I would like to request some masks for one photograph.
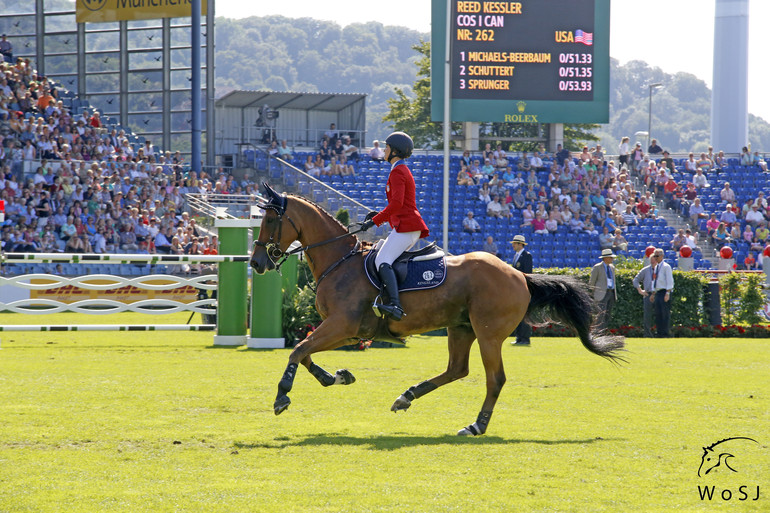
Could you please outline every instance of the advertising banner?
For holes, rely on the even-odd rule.
[[[191,0],[76,0],[76,19],[78,23],[90,22],[94,23],[180,17],[191,17]],[[207,16],[207,0],[201,0],[201,16]]]

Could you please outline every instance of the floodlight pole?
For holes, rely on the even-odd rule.
[[[449,231],[449,194],[450,160],[451,118],[451,26],[452,4],[451,0],[446,0],[445,53],[444,80],[444,103],[443,126],[444,153],[443,186],[443,207],[442,211],[443,217],[443,248],[445,252],[450,252],[448,235]]]
[[[201,0],[191,0],[191,111],[191,122],[192,126],[191,135],[191,170],[196,172],[200,177],[201,167],[201,49]]]
[[[664,86],[662,83],[655,83],[649,85],[649,95],[648,118],[647,146],[648,150],[652,140],[651,136],[652,114],[652,94],[653,90]]]

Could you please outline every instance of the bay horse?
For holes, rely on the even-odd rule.
[[[350,344],[360,339],[395,340],[445,327],[448,333],[449,362],[443,373],[409,388],[392,404],[391,411],[407,410],[414,400],[444,385],[468,375],[470,347],[477,339],[486,375],[486,396],[476,421],[459,431],[457,435],[480,435],[485,433],[497,399],[506,380],[501,350],[504,341],[525,317],[543,322],[554,321],[571,328],[588,351],[613,361],[626,361],[617,353],[625,347],[623,338],[596,332],[592,325],[594,303],[587,284],[569,276],[525,275],[490,253],[480,252],[446,257],[446,281],[437,288],[402,293],[402,303],[407,315],[399,321],[376,316],[371,306],[379,292],[367,279],[364,268],[364,255],[368,252],[354,234],[319,206],[299,196],[278,194],[265,182],[264,186],[269,202],[260,205],[265,211],[258,239],[254,245],[249,264],[260,274],[280,267],[293,241],[300,242],[317,285],[316,308],[324,321],[292,350],[287,367],[279,383],[274,408],[276,416],[286,410],[291,402],[289,398],[298,365],[302,364],[324,386],[353,383],[356,379],[346,368],[331,374],[314,363],[311,355]]]

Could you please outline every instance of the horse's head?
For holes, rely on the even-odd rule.
[[[698,471],[698,476],[700,477],[709,473],[712,469],[720,464],[720,459],[719,455],[715,453],[712,446],[708,446],[703,448],[703,452],[701,464]]]
[[[299,231],[292,220],[287,214],[288,198],[284,195],[279,194],[266,183],[263,184],[268,201],[259,205],[265,212],[262,222],[258,239],[254,244],[250,264],[257,273],[262,274],[279,266],[279,261],[284,255],[290,244],[299,238]],[[288,224],[283,223],[288,220]]]

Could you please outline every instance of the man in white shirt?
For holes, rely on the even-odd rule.
[[[755,203],[751,206],[751,210],[746,214],[745,219],[748,224],[755,228],[764,220],[764,215],[759,210],[759,206]]]
[[[703,174],[703,170],[700,168],[698,168],[695,175],[693,177],[693,183],[697,189],[701,189],[709,187],[709,183],[706,176]]]
[[[544,169],[544,165],[542,160],[539,155],[539,152],[536,151],[530,159],[530,163],[531,167],[537,170],[542,170]]]
[[[653,274],[654,306],[658,338],[667,338],[670,336],[669,331],[670,322],[671,294],[674,287],[673,273],[670,265],[664,261],[664,251],[660,248],[656,248],[651,258],[655,259],[657,265]]]
[[[468,211],[467,216],[462,223],[463,231],[470,233],[476,233],[481,231],[481,228],[478,222],[474,219],[474,215],[472,211]]]
[[[384,160],[384,151],[380,148],[379,141],[375,140],[373,143],[373,147],[369,153],[370,158],[376,161],[380,161]]]

